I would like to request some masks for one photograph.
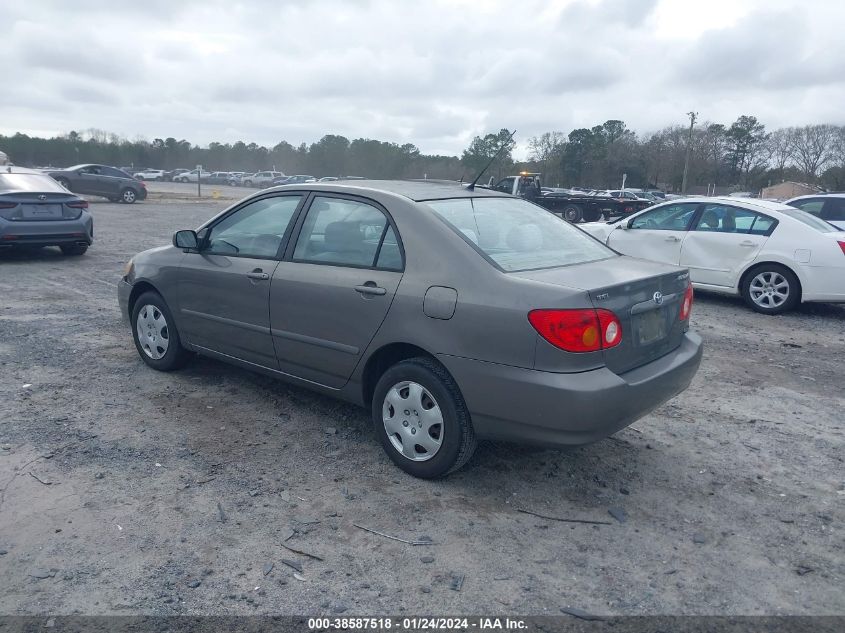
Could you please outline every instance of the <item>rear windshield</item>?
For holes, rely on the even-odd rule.
[[[46,192],[67,193],[67,191],[52,178],[48,176],[39,174],[17,173],[0,173],[0,192],[22,191],[31,192]]]
[[[807,212],[797,209],[788,209],[780,208],[780,212],[801,222],[821,232],[826,233],[842,231],[837,227]]]
[[[609,258],[616,255],[613,251],[575,227],[544,209],[521,199],[511,198],[458,198],[424,202],[506,273],[576,264]]]

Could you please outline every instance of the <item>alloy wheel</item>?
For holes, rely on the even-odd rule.
[[[791,289],[788,281],[781,273],[770,271],[765,271],[756,275],[751,281],[749,287],[749,293],[752,300],[755,304],[765,309],[772,309],[780,306],[789,299]]]

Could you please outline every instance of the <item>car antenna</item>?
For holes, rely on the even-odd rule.
[[[474,191],[474,187],[480,178],[484,173],[492,164],[499,156],[504,149],[508,146],[510,142],[513,138],[517,130],[514,130],[506,141],[502,145],[496,153],[485,166],[478,174],[474,180],[465,188],[469,191]]]

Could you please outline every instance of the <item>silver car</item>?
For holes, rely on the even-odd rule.
[[[552,446],[588,444],[618,431],[686,388],[700,365],[702,340],[688,328],[693,295],[686,269],[621,256],[580,230],[528,201],[492,191],[426,182],[357,181],[353,183],[312,183],[272,188],[246,198],[196,229],[176,232],[172,244],[135,255],[119,285],[119,300],[141,358],[152,368],[167,371],[179,367],[195,352],[282,379],[370,408],[376,432],[391,459],[409,474],[430,479],[454,471],[469,459],[479,439],[503,439]]]

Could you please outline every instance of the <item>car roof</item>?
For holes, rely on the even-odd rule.
[[[488,197],[510,197],[506,194],[479,187],[471,191],[467,190],[466,186],[454,181],[399,180],[355,180],[353,185],[348,181],[335,181],[307,183],[307,188],[313,191],[323,191],[364,195],[368,192],[379,192],[395,194],[416,201],[455,198]],[[302,185],[282,185],[273,189],[284,190],[297,188],[301,189]]]
[[[822,197],[826,197],[845,198],[845,192],[820,192],[815,194],[809,194],[795,197],[789,199],[786,203],[799,200],[809,199]]]
[[[731,197],[725,196],[705,197],[701,197],[688,197],[673,199],[661,204],[696,203],[725,203],[733,206],[746,207],[751,210],[780,211],[793,209],[784,203],[780,202],[759,199]],[[650,209],[656,207],[649,207]]]

